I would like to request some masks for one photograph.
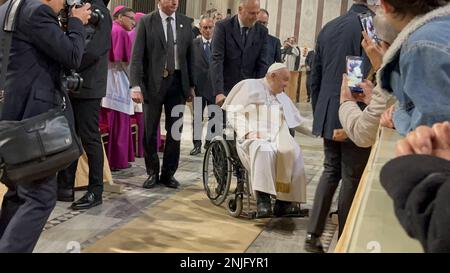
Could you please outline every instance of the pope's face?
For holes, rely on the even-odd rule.
[[[288,69],[283,69],[279,71],[270,75],[269,76],[270,79],[272,92],[276,95],[281,93],[286,90],[286,89],[289,85],[290,77],[290,73]]]

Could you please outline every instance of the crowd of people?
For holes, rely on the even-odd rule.
[[[298,215],[302,204],[306,203],[306,185],[305,164],[300,147],[295,141],[295,132],[322,138],[324,147],[324,170],[317,188],[307,230],[305,249],[310,252],[324,252],[321,239],[336,190],[341,185],[338,201],[339,233],[341,237],[356,192],[380,126],[395,129],[407,138],[398,144],[398,158],[387,164],[381,175],[381,182],[392,197],[400,221],[411,236],[420,240],[427,252],[450,251],[450,235],[447,231],[450,205],[445,195],[449,190],[450,130],[449,86],[450,0],[381,0],[375,5],[365,0],[356,0],[347,13],[327,23],[318,35],[315,50],[298,47],[295,37],[289,37],[282,45],[280,39],[268,33],[269,11],[261,9],[259,0],[240,0],[238,15],[224,17],[219,13],[201,16],[198,27],[193,28],[193,20],[178,12],[178,0],[158,0],[158,10],[146,15],[120,5],[110,13],[106,7],[109,1],[93,0],[92,5],[102,11],[104,17],[93,33],[89,28],[90,4],[73,8],[66,33],[59,28],[58,17],[64,1],[55,0],[29,1],[20,8],[22,14],[11,46],[13,53],[6,83],[2,120],[21,120],[49,110],[61,101],[56,90],[62,89],[59,76],[67,69],[76,69],[85,80],[82,89],[67,96],[71,106],[69,119],[79,134],[89,161],[89,184],[87,194],[74,203],[74,184],[77,162],[46,179],[8,186],[0,215],[0,252],[31,252],[57,200],[71,203],[74,210],[88,209],[102,204],[103,182],[103,145],[99,128],[106,127],[109,137],[105,149],[111,170],[127,169],[136,157],[144,157],[148,177],[142,187],[150,189],[160,185],[176,190],[183,182],[175,178],[179,163],[183,116],[186,103],[193,102],[193,148],[190,154],[196,156],[209,146],[212,139],[229,126],[235,131],[238,155],[249,174],[251,190],[257,202],[257,218]],[[292,72],[302,69],[307,73],[307,90],[314,114],[313,128],[308,128],[297,107],[284,92],[288,87]],[[347,56],[361,57],[364,62],[363,70],[365,80],[357,85],[362,92],[350,90],[346,69]],[[378,40],[374,40],[363,30],[359,18],[361,14],[373,16]],[[158,153],[162,145],[160,130],[162,110],[165,115],[165,137],[162,165]],[[208,109],[207,136],[202,138],[204,113]],[[418,168],[406,178],[399,175],[412,165]],[[45,65],[28,68],[31,60]],[[133,141],[133,124],[139,129]],[[2,17],[8,2],[0,8]]]

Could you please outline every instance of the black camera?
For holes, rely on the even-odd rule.
[[[76,93],[82,88],[84,80],[83,79],[80,75],[73,70],[71,70],[69,75],[66,75],[64,76],[62,81],[63,85],[66,89],[68,91],[72,93]]]
[[[70,12],[73,7],[80,7],[87,3],[91,3],[93,1],[91,0],[65,0],[64,3],[64,7],[60,14],[60,19],[64,30],[68,29],[67,28],[67,25]],[[91,16],[88,23],[96,28],[99,23],[104,17],[103,13],[99,9],[95,8],[96,9],[92,9],[92,11]]]

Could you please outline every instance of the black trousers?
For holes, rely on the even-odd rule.
[[[147,99],[144,103],[144,119],[145,123],[144,140],[145,159],[147,175],[158,175],[160,172],[160,165],[157,148],[157,129],[160,121],[163,105],[165,112],[165,128],[167,132],[162,169],[161,170],[161,179],[168,179],[175,175],[178,168],[180,155],[180,140],[183,127],[183,113],[186,102],[182,91],[181,78],[181,72],[177,71],[162,81],[161,89],[159,93],[149,94]],[[179,136],[175,139],[172,133],[172,128],[176,124],[178,131],[175,133]],[[178,110],[176,116],[172,117],[172,111],[176,106]]]
[[[101,99],[80,99],[72,98],[71,101],[75,118],[75,124],[76,130],[80,137],[88,159],[89,171],[89,180],[88,191],[100,196],[103,192],[103,171],[104,161],[103,150],[99,128],[99,114],[101,103]],[[62,189],[73,189],[75,181],[75,177],[78,164],[78,160],[65,170],[58,172],[58,187]]]
[[[4,197],[0,217],[0,253],[31,253],[37,243],[47,221],[56,204],[57,194],[57,190],[56,175],[41,180],[27,183],[22,183],[17,186],[8,186],[8,190]]]
[[[194,102],[193,107],[193,142],[194,147],[200,147],[202,146],[202,142],[201,137],[202,137],[203,121],[204,120],[203,115],[205,108],[215,105],[216,104],[212,103],[205,98],[204,97],[200,97],[202,101],[202,106],[201,110],[196,108],[197,105]],[[209,124],[208,127],[206,138],[206,143],[210,142],[214,136],[213,135],[215,129],[214,128],[210,128]],[[209,122],[214,116],[210,113],[212,112],[208,109]]]
[[[317,236],[321,236],[324,230],[330,210],[334,195],[342,178],[342,184],[339,196],[338,203],[339,233],[339,238],[345,226],[346,220],[352,204],[354,196],[358,188],[361,177],[365,169],[372,148],[360,148],[351,142],[337,142],[325,139],[324,144],[325,159],[324,164],[324,171],[320,179],[316,192],[313,207],[310,218],[308,228],[308,233],[313,234]]]

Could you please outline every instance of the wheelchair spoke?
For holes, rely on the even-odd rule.
[[[230,176],[229,171],[231,162],[229,162],[228,156],[228,152],[224,145],[228,143],[225,143],[220,141],[216,141],[212,143],[205,156],[204,168],[204,186],[209,199],[216,205],[222,204],[226,198],[228,194],[229,182]]]

